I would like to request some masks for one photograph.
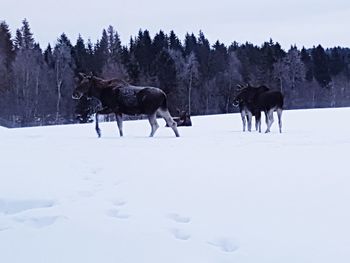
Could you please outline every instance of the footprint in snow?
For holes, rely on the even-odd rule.
[[[118,201],[114,201],[113,204],[114,206],[118,206],[117,207],[126,205],[127,202],[126,201],[122,201],[116,200]]]
[[[95,175],[101,173],[103,170],[103,168],[93,168],[92,170],[91,168],[91,173]]]
[[[60,216],[45,216],[41,217],[18,217],[14,218],[15,221],[28,225],[35,228],[41,228],[49,226],[55,223],[58,219],[63,218]]]
[[[5,226],[7,227],[4,226],[0,226],[0,232],[7,230],[11,229],[10,228],[10,227]]]
[[[236,241],[232,239],[223,237],[219,238],[217,238],[213,240],[206,242],[210,245],[217,247],[223,251],[226,252],[234,252],[239,249],[239,247]]]
[[[27,210],[43,208],[49,208],[55,205],[55,202],[51,200],[39,200],[41,199],[36,200],[32,200],[28,199],[22,200],[2,199],[0,199],[0,214],[10,215],[20,213]]]
[[[170,231],[176,239],[182,240],[186,241],[184,240],[189,240],[191,236],[190,234],[189,234],[184,230],[176,228],[172,229]]]
[[[191,218],[186,216],[182,216],[178,214],[174,213],[171,213],[166,216],[170,219],[171,219],[177,223],[190,223],[191,219]]]
[[[120,212],[120,210],[116,209],[110,209],[112,210],[108,210],[106,214],[111,217],[119,219],[128,219],[130,216],[131,215]]]
[[[182,241],[189,240],[191,237],[191,235],[186,231],[182,229],[177,228],[173,228],[169,230],[175,238],[179,240],[184,240]],[[191,222],[191,218],[186,216],[182,216],[176,213],[169,213],[167,216],[167,217],[176,223],[182,224],[186,224]]]

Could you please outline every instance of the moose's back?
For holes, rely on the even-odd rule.
[[[150,114],[156,112],[159,107],[166,106],[166,97],[165,93],[161,90],[157,88],[149,87],[141,87],[129,85],[127,86],[121,87],[114,90],[116,96],[116,100],[118,104],[118,110],[122,113],[131,115],[142,114]]]

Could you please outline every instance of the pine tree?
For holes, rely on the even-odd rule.
[[[318,45],[317,47],[313,49],[311,53],[313,65],[313,70],[315,78],[319,83],[322,87],[328,87],[331,81],[331,78],[329,72],[329,60],[328,56],[325,51],[321,45]]]
[[[21,29],[17,29],[16,33],[15,44],[16,48],[19,49],[28,49],[26,50],[33,49],[34,47],[34,39],[30,29],[29,23],[25,18],[22,22],[22,26]]]
[[[122,49],[120,38],[118,32],[114,30],[115,29],[111,26],[109,26],[107,31],[108,35],[108,47],[111,61],[114,62],[120,62]]]
[[[171,31],[170,33],[169,40],[169,48],[173,50],[177,50],[181,52],[184,52],[183,47],[180,40],[178,38],[174,32],[175,31]]]
[[[11,65],[14,59],[14,50],[13,43],[11,39],[11,34],[8,26],[5,22],[1,22],[0,25],[0,104],[3,105],[7,104],[9,100],[9,96],[5,92],[9,91],[11,86],[12,72]],[[0,114],[2,114],[5,112],[1,112]]]
[[[21,49],[23,45],[23,41],[22,34],[20,29],[17,29],[16,31],[16,35],[14,41],[15,49],[17,50]]]
[[[103,30],[101,39],[97,43],[95,46],[94,53],[94,66],[95,64],[94,71],[96,72],[100,75],[103,71],[103,69],[106,65],[108,63],[109,53],[109,45],[108,36],[106,30]]]
[[[136,39],[134,48],[132,52],[136,60],[139,65],[144,78],[148,80],[151,75],[152,77],[152,63],[154,59],[154,54],[152,46],[152,41],[148,30],[145,30],[143,33],[140,29],[137,39]]]
[[[213,49],[210,54],[210,77],[213,77],[219,73],[223,73],[225,70],[227,66],[228,60],[228,55],[226,46],[218,41],[215,41],[217,42],[213,45]]]
[[[76,66],[76,73],[83,72],[88,72],[89,68],[88,63],[88,53],[83,39],[80,34],[74,47],[73,48],[73,55]]]
[[[13,43],[11,39],[11,34],[8,25],[5,23],[7,22],[2,21],[0,24],[0,56],[1,54],[4,58],[4,64],[7,69],[9,69],[10,65],[14,58],[14,47]]]
[[[163,31],[160,31],[160,32],[156,34],[154,38],[152,43],[153,49],[154,54],[157,55],[162,51],[168,49],[169,43],[168,37],[165,35]]]
[[[306,69],[305,75],[305,79],[310,82],[311,81],[313,80],[313,72],[312,59],[310,53],[303,47],[301,50],[301,59],[305,66],[305,71]]]
[[[191,54],[192,52],[196,52],[197,48],[197,39],[193,33],[190,35],[187,33],[185,37],[185,49],[184,47],[185,55],[187,56]]]
[[[340,47],[335,47],[330,50],[329,61],[329,71],[332,76],[336,76],[342,72],[345,68],[345,61],[344,56],[340,53],[342,53],[342,51]]]
[[[176,87],[176,69],[175,64],[172,58],[166,50],[162,50],[157,56],[155,60],[156,70],[156,75],[159,82],[160,88],[164,90],[167,94],[173,92]]]

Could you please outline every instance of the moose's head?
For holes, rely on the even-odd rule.
[[[248,92],[251,86],[249,84],[243,85],[238,84],[237,87],[236,91],[236,95],[233,100],[233,105],[237,107],[238,106],[242,103],[247,99]]]
[[[85,95],[86,96],[90,97],[89,94],[91,89],[93,76],[92,74],[88,75],[84,73],[79,73],[75,79],[75,83],[76,87],[73,92],[72,97],[74,99],[79,99]]]
[[[238,106],[242,103],[248,103],[248,104],[252,103],[257,94],[259,94],[265,92],[269,90],[269,88],[263,85],[258,87],[255,87],[251,86],[249,83],[244,86],[242,85],[237,85],[237,91],[236,89],[237,94],[235,97],[233,101],[233,105],[236,106]]]

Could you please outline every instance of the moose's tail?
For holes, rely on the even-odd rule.
[[[164,93],[163,101],[160,107],[161,110],[166,111],[168,110],[167,99],[166,95]]]

